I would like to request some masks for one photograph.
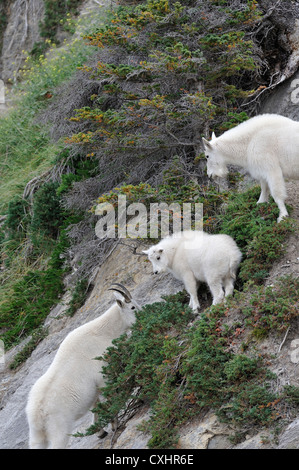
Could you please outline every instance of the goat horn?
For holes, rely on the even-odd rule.
[[[140,255],[144,256],[148,256],[144,253],[142,252],[137,252],[137,247],[134,247],[133,252],[134,255],[139,255],[140,257]]]
[[[122,291],[118,289],[113,287],[107,289],[110,290],[116,291],[119,292],[121,294],[122,294],[125,299],[126,303],[130,303],[132,298],[130,293],[129,292],[129,291],[119,284],[114,283],[116,284],[113,285],[118,285],[124,290]]]
[[[132,296],[128,289],[126,287],[119,283],[112,283],[112,285],[115,285],[119,287],[126,293],[129,298],[132,298]]]

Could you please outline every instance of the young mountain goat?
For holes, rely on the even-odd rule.
[[[93,407],[99,395],[100,388],[104,386],[104,380],[101,370],[104,362],[94,358],[102,355],[108,347],[112,345],[112,340],[118,337],[131,327],[135,320],[135,312],[141,308],[132,298],[128,290],[119,284],[113,284],[119,286],[121,290],[111,287],[117,300],[104,314],[69,333],[60,346],[52,363],[44,375],[37,380],[30,392],[26,411],[30,428],[29,444],[30,448],[65,448],[69,439],[69,435],[73,430],[75,422]]]
[[[190,301],[189,306],[196,312],[200,306],[197,294],[197,287],[198,281],[206,282],[210,288],[213,298],[213,305],[222,301],[223,297],[232,294],[236,277],[236,272],[242,256],[235,242],[230,236],[221,234],[212,235],[199,231],[183,231],[185,232],[175,234],[162,240],[156,245],[151,247],[147,250],[143,251],[147,255],[153,266],[153,270],[155,274],[166,271],[172,273],[174,277],[183,282],[186,289],[190,296]]]
[[[258,180],[261,186],[261,192],[258,203],[268,202],[269,193],[271,194],[279,209],[278,223],[289,214],[285,206],[286,191],[284,178],[299,179],[299,123],[283,116],[272,114],[264,114],[250,119],[227,131],[217,139],[214,133],[210,142],[205,139],[203,141],[207,163],[207,170],[208,176],[214,176],[225,177],[228,172],[227,167],[228,163],[246,168],[252,177]]]

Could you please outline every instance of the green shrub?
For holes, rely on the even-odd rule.
[[[40,25],[40,29],[41,37],[47,38],[51,40],[57,42],[56,35],[59,25],[63,24],[66,20],[68,14],[78,14],[78,8],[83,0],[45,0],[45,13],[43,21]]]
[[[256,336],[265,336],[271,331],[284,332],[288,327],[292,321],[298,317],[298,302],[299,280],[291,276],[286,276],[278,280],[274,287],[270,286],[266,287],[262,286],[255,288],[250,297],[246,310],[246,323],[252,327],[254,332],[257,332]]]
[[[58,184],[49,182],[41,186],[41,187],[35,194],[33,205],[33,213],[31,225],[31,230],[33,234],[41,234],[53,238],[57,237],[59,229],[64,217],[60,204],[60,199],[57,193]]]
[[[112,11],[110,20],[102,27],[90,31],[84,38],[89,44],[102,49],[112,47],[117,48],[122,53],[122,63],[112,55],[107,62],[100,61],[94,66],[81,67],[90,77],[102,83],[108,79],[110,83],[101,88],[98,95],[93,95],[93,103],[76,110],[70,121],[84,123],[84,131],[75,129],[73,135],[67,137],[66,142],[74,147],[96,152],[98,159],[113,155],[117,169],[122,164],[127,175],[133,168],[126,164],[134,159],[141,171],[153,164],[153,159],[160,163],[177,154],[191,159],[195,157],[198,147],[197,140],[205,128],[209,132],[212,128],[217,132],[247,119],[248,115],[240,105],[254,90],[248,88],[255,88],[256,72],[255,55],[252,41],[246,33],[260,17],[257,10],[248,8],[247,14],[242,7],[239,17],[228,7],[224,9],[217,4],[206,1],[171,2],[167,0],[150,0],[129,6],[120,5]],[[131,54],[137,58],[133,66],[130,60]],[[230,26],[233,18],[235,23],[234,32]],[[144,166],[140,166],[140,159],[144,160]]]
[[[275,406],[277,403],[277,395],[264,385],[259,385],[251,382],[240,388],[240,389],[236,395],[232,395],[232,397],[228,404],[222,406],[217,412],[219,419],[225,422],[228,422],[239,425],[245,424],[250,426],[257,425],[264,426],[273,423],[277,418]]]
[[[299,404],[299,388],[295,386],[291,385],[286,385],[284,388],[284,395],[286,399],[286,401],[290,403],[298,406]]]
[[[276,205],[273,201],[269,203],[257,204],[260,188],[256,186],[242,193],[233,192],[229,197],[222,214],[217,217],[221,233],[225,233],[231,236],[236,242],[243,254],[243,260],[240,268],[239,277],[243,283],[249,281],[253,281],[257,284],[262,284],[266,277],[274,261],[283,255],[284,249],[283,242],[294,229],[294,225],[291,219],[286,219],[277,224],[278,209]]]
[[[19,277],[10,287],[0,305],[0,328],[2,329],[1,336],[7,349],[16,344],[33,331],[41,326],[44,320],[49,313],[51,308],[59,302],[60,298],[64,291],[63,279],[69,267],[65,266],[64,254],[69,245],[69,240],[67,234],[67,227],[72,223],[77,223],[82,215],[74,214],[64,219],[59,228],[60,232],[58,239],[52,244],[48,260],[43,269],[37,270],[30,270],[24,275]]]
[[[68,315],[72,316],[84,303],[86,299],[88,291],[88,284],[89,284],[87,279],[80,279],[76,284],[74,288],[72,293],[72,297],[68,308],[66,312]]]
[[[0,327],[5,332],[1,335],[7,349],[17,343],[35,329],[41,325],[51,308],[58,302],[63,290],[62,274],[61,270],[53,269],[49,269],[45,271],[28,272],[25,276],[14,284],[11,296],[1,305],[0,318]]]
[[[8,230],[8,239],[21,239],[25,236],[26,230],[31,219],[29,209],[30,206],[28,201],[21,197],[17,196],[8,204],[7,217],[4,226],[4,230]]]
[[[224,370],[226,376],[229,381],[246,381],[251,375],[256,373],[257,365],[257,359],[252,359],[244,355],[237,355],[230,360],[230,361],[226,363]]]
[[[15,355],[12,362],[9,364],[9,368],[13,370],[15,369],[21,364],[28,358],[39,343],[46,337],[48,333],[47,329],[42,326],[37,328],[32,332],[31,338],[28,342],[22,349],[22,350]]]

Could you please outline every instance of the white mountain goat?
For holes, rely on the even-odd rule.
[[[121,288],[109,288],[115,291],[116,302],[101,316],[81,326],[68,334],[60,346],[52,363],[44,375],[38,379],[30,391],[26,411],[29,424],[29,448],[65,448],[76,420],[86,414],[96,403],[100,390],[104,385],[104,379],[101,370],[104,362],[94,358],[102,355],[107,348],[112,345],[112,340],[118,337],[131,327],[135,320],[135,313],[141,307],[133,300],[129,291],[120,284],[113,284]]]
[[[210,142],[203,138],[205,153],[207,160],[207,170],[208,176],[215,176],[224,177],[228,174],[227,165],[232,164],[243,167],[248,170],[251,176],[260,182],[261,192],[258,203],[268,202],[269,191],[279,209],[278,223],[289,214],[285,206],[286,191],[284,178],[299,179],[299,123],[288,118],[274,114],[264,114],[252,118],[225,132],[218,138],[213,134]]]
[[[241,253],[235,242],[230,236],[222,234],[213,235],[205,233],[201,231],[185,231],[162,239],[157,245],[151,247],[147,250],[143,251],[147,255],[153,266],[153,270],[155,274],[167,271],[173,274],[173,276],[184,283],[185,288],[190,296],[190,301],[189,306],[196,312],[200,306],[197,294],[198,281],[206,282],[210,289],[213,299],[213,306],[223,300],[224,295],[227,296],[233,293],[237,269],[242,257]]]

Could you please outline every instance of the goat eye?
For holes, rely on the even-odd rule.
[[[158,255],[157,260],[160,260],[160,256],[159,257]]]
[[[135,308],[135,306],[132,306],[131,309],[134,310]]]
[[[209,157],[209,155],[206,155],[207,160]]]

